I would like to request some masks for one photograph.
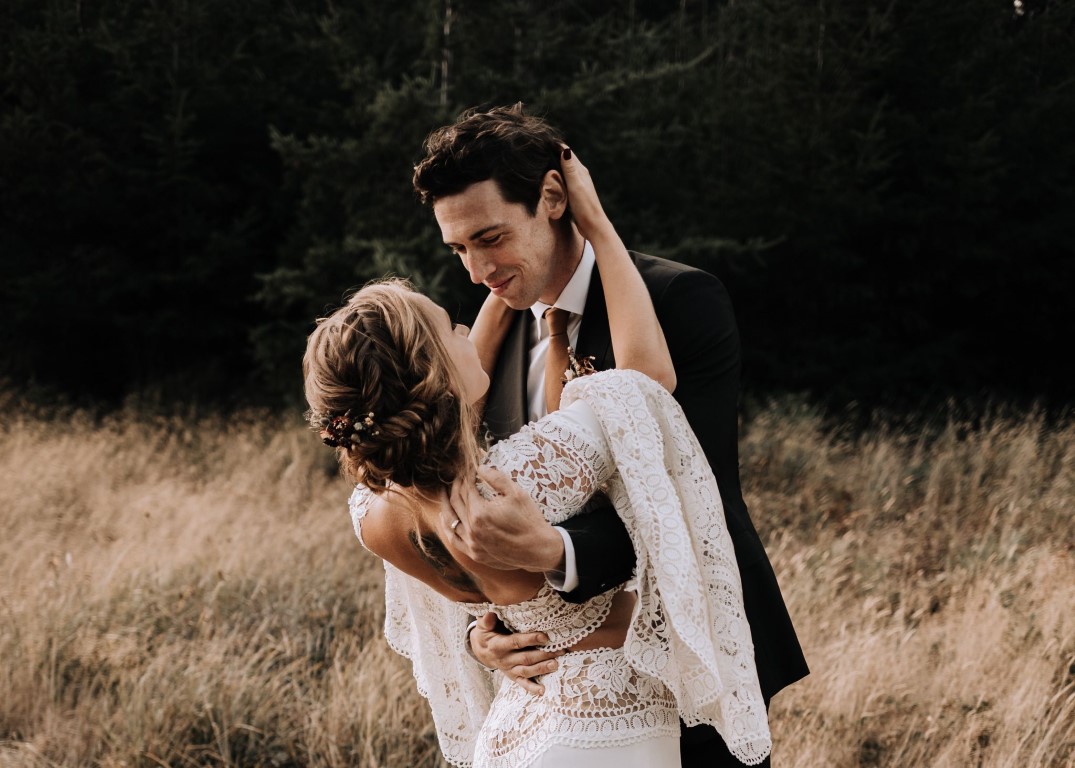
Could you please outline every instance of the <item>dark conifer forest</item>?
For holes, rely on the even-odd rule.
[[[284,404],[300,399],[300,357],[311,321],[364,281],[390,273],[408,276],[465,320],[481,301],[410,188],[410,175],[425,135],[469,106],[522,102],[560,127],[592,172],[607,209],[629,247],[704,267],[726,282],[735,303],[744,348],[743,391],[759,398],[791,391],[839,409],[849,403],[914,410],[949,400],[1069,405],[1075,315],[1075,2],[1040,0],[816,0],[509,0],[481,3],[470,0],[4,0],[0,12],[0,376],[6,389],[108,404],[147,391],[166,402]]]

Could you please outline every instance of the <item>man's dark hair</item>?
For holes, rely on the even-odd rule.
[[[523,106],[521,102],[514,105],[488,109],[472,108],[461,114],[453,124],[434,130],[423,144],[427,155],[414,167],[413,185],[423,204],[432,205],[439,198],[459,193],[474,183],[494,179],[505,202],[523,204],[531,215],[535,214],[540,196],[542,179],[549,170],[559,169],[562,135],[541,118],[524,113]]]

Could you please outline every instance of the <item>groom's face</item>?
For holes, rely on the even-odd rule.
[[[559,263],[555,230],[562,212],[555,203],[551,206],[543,195],[533,216],[523,204],[505,202],[495,181],[487,180],[469,186],[460,193],[438,199],[434,205],[434,213],[444,241],[460,258],[474,284],[483,284],[513,309],[525,309],[539,300],[553,303],[563,286],[565,265]]]

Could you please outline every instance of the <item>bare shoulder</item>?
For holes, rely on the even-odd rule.
[[[402,493],[390,492],[375,497],[370,504],[366,515],[362,523],[362,534],[363,542],[370,551],[395,565],[400,566],[414,557],[413,549],[410,545],[408,535],[413,526],[412,520],[414,514],[409,501]]]
[[[408,575],[422,582],[450,600],[465,602],[479,602],[485,599],[471,576],[460,565],[429,525],[420,524],[420,519],[431,517],[430,510],[403,492],[389,492],[378,497],[371,503],[362,527],[363,539],[367,549]]]

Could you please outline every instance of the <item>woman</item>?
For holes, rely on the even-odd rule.
[[[480,361],[494,359],[504,314],[496,299],[487,302],[470,338],[434,303],[397,281],[367,286],[314,330],[303,363],[312,418],[329,444],[337,445],[343,470],[361,486],[351,500],[357,533],[365,546],[386,561],[386,638],[412,661],[419,688],[430,700],[444,755],[456,765],[500,766],[559,765],[678,765],[678,720],[715,724],[736,756],[750,764],[768,755],[768,734],[733,555],[713,477],[678,405],[654,380],[638,373],[609,372],[568,383],[561,408],[483,454],[477,436],[478,404],[489,383]],[[465,557],[444,524],[447,488],[455,478],[474,478],[479,462],[503,470],[528,491],[551,523],[578,512],[597,490],[606,490],[628,526],[639,560],[637,596],[617,587],[578,606],[562,601],[538,573],[498,570]],[[569,172],[571,208],[578,229],[593,245],[604,288],[617,360],[674,387],[670,359],[647,291],[602,209],[583,166]],[[532,698],[505,680],[493,700],[493,680],[466,656],[462,638],[467,616],[493,610],[514,630],[546,632],[550,649],[567,649],[556,671],[544,677],[545,695]]]

